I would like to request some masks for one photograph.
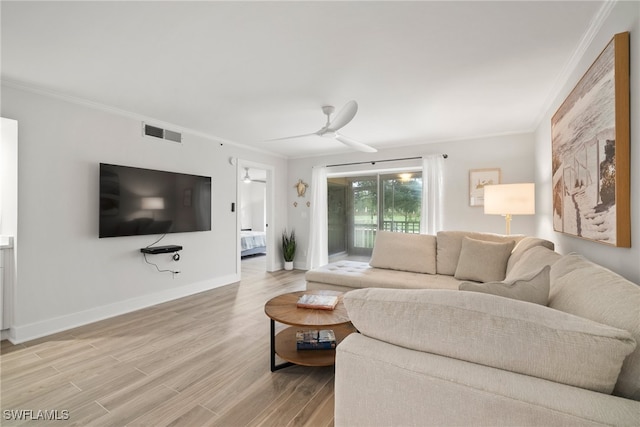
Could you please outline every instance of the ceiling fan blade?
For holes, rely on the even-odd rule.
[[[346,137],[342,135],[336,134],[334,138],[346,145],[359,151],[366,152],[377,152],[377,149],[374,148],[367,145]]]
[[[280,141],[284,140],[295,139],[304,137],[313,136],[319,134],[316,132],[312,133],[311,133],[293,136],[284,137],[271,139],[265,140],[265,142]]]
[[[352,100],[347,103],[339,112],[327,127],[327,130],[332,131],[336,131],[348,124],[354,117],[357,112],[358,108],[357,102]]]

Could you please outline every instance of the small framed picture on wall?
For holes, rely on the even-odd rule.
[[[479,207],[484,206],[484,186],[487,185],[501,184],[501,170],[498,168],[488,168],[486,169],[473,169],[469,171],[469,206],[474,207]]]

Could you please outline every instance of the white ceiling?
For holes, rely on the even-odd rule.
[[[268,139],[314,132],[326,123],[320,106],[335,105],[338,110],[352,98],[360,105],[356,117],[340,131],[346,136],[378,148],[532,131],[567,72],[567,67],[604,2],[591,1],[545,2],[459,2],[339,1],[311,2],[131,1],[127,2],[1,2],[2,80],[67,95],[133,113],[220,140],[256,147],[290,158],[352,151],[337,141],[316,136],[277,142],[263,142]]]

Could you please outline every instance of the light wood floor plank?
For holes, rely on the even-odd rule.
[[[332,377],[311,400],[310,399],[303,409],[287,424],[287,427],[294,427],[298,426],[329,427],[333,426],[334,400],[334,382]]]
[[[269,368],[269,319],[264,313],[264,303],[275,295],[304,289],[304,273],[300,271],[281,271],[270,273],[264,271],[264,257],[255,257],[243,262],[243,277],[241,282],[102,321],[15,346],[3,340],[0,349],[1,410],[68,410],[71,419],[50,424],[60,426],[258,426],[333,426],[333,367],[315,368],[295,366],[272,373]],[[2,420],[2,425],[49,425],[40,421]]]
[[[199,405],[197,405],[168,424],[166,424],[166,427],[203,427],[212,426],[216,424],[215,414],[213,414],[208,410]]]
[[[176,395],[176,391],[170,389],[163,385],[160,385],[156,387],[137,394],[131,394],[127,400],[122,402],[122,405],[116,407],[112,410],[107,408],[110,412],[101,417],[88,423],[87,426],[118,426],[137,425],[132,422],[139,417],[139,414],[144,414],[151,411],[156,407],[166,400]]]

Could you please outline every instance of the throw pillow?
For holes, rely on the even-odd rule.
[[[500,243],[513,241],[517,242],[526,236],[520,235],[503,235],[491,233],[464,231],[439,231],[436,236],[437,240],[437,252],[436,263],[437,273],[443,275],[454,276],[457,265],[459,260],[462,244],[464,237],[468,237],[476,240],[496,242]]]
[[[369,265],[373,267],[421,273],[436,274],[436,237],[432,235],[403,233],[383,231],[377,231],[371,259]]]
[[[460,255],[454,276],[458,280],[471,280],[481,282],[501,281],[505,278],[507,262],[515,244],[515,241],[500,243],[476,240],[465,237],[462,242]]]
[[[549,297],[550,283],[550,266],[546,265],[540,270],[525,277],[508,282],[494,282],[480,283],[464,282],[459,285],[459,290],[480,292],[505,297],[547,306]]]

